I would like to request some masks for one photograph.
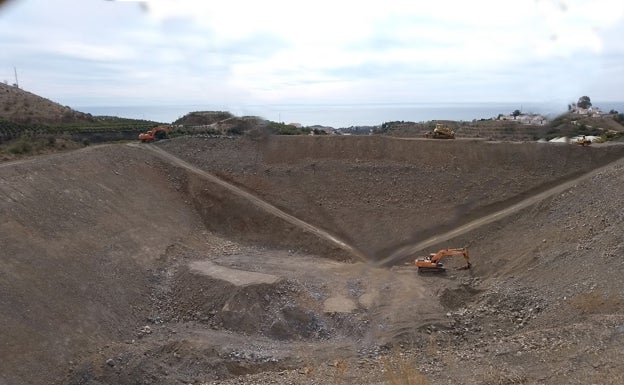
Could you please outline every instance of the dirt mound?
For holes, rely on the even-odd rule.
[[[336,333],[336,329],[329,318],[324,315],[321,309],[314,305],[315,301],[303,286],[294,281],[281,280],[270,283],[251,283],[244,285],[238,285],[210,276],[191,267],[190,271],[183,271],[176,280],[178,283],[173,290],[175,296],[174,313],[183,315],[182,320],[187,321],[192,320],[246,334],[256,334],[265,335],[280,340],[302,338],[311,339],[327,338]]]

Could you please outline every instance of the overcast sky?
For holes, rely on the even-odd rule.
[[[194,1],[14,0],[0,8],[0,81],[14,82],[13,67],[17,67],[20,87],[70,106],[197,104],[223,105],[305,103],[322,104],[341,103],[502,102],[539,101],[569,103],[584,94],[601,101],[624,101],[624,0],[486,0],[376,1],[326,0],[304,1],[253,0]]]

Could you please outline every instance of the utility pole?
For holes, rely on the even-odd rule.
[[[14,67],[15,78],[15,82],[14,86],[17,88],[19,88],[19,86],[17,74],[16,67]]]

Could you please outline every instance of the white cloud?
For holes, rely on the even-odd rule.
[[[98,46],[82,42],[62,42],[51,46],[47,47],[50,52],[76,59],[90,60],[95,61],[120,61],[131,60],[136,57],[135,52],[130,46]]]
[[[616,99],[624,80],[614,79],[624,61],[623,27],[624,3],[620,0],[526,0],[522,1],[476,0],[465,2],[450,0],[425,1],[401,0],[382,2],[319,0],[312,2],[273,0],[251,2],[247,0],[207,1],[176,0],[118,1],[22,0],[0,14],[0,48],[13,62],[4,65],[24,67],[27,72],[45,74],[45,83],[55,86],[46,95],[63,94],[64,98],[80,98],[80,88],[72,85],[82,83],[99,90],[99,97],[118,101],[143,99],[147,100],[239,99],[240,103],[293,101],[381,101],[407,99],[412,101],[476,99],[487,100],[564,97],[566,93],[595,89]],[[596,73],[584,76],[590,67]],[[112,79],[120,85],[107,84]]]

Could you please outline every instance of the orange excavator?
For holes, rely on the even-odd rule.
[[[465,270],[470,269],[471,265],[469,258],[468,252],[467,248],[463,248],[455,248],[443,249],[435,253],[430,254],[430,256],[424,258],[420,258],[415,261],[415,265],[417,266],[420,273],[425,272],[445,272],[446,270],[441,262],[440,262],[443,257],[450,256],[457,256],[459,255],[464,257],[466,261],[466,265],[465,265],[456,269],[458,270]]]
[[[171,128],[167,126],[159,126],[150,130],[145,133],[141,133],[138,138],[142,142],[153,142],[157,140],[163,139],[167,139],[171,132]]]

